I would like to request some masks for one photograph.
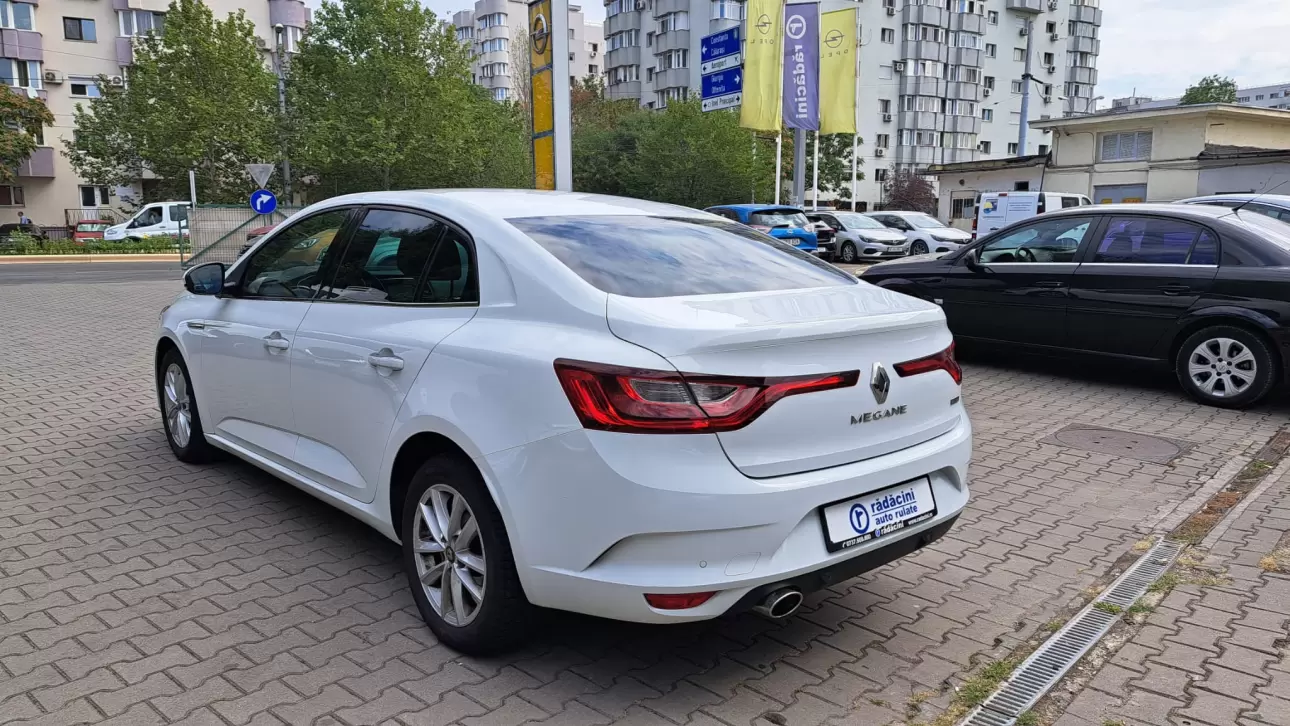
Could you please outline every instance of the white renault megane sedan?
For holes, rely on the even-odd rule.
[[[804,595],[913,552],[946,533],[966,503],[971,431],[960,394],[961,373],[941,309],[922,300],[874,287],[760,232],[697,210],[613,197],[511,190],[374,192],[333,198],[293,215],[229,268],[215,262],[188,270],[184,291],[162,314],[155,355],[158,393],[169,444],[183,462],[204,462],[218,450],[232,453],[366,522],[401,545],[411,590],[426,621],[443,643],[477,654],[512,647],[525,633],[538,606],[644,623],[691,622],[751,608],[779,618],[795,610]]]

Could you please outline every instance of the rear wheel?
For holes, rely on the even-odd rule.
[[[910,255],[920,255],[927,254],[929,250],[927,243],[920,240],[912,242],[910,249]]]
[[[845,263],[854,263],[858,256],[856,246],[852,243],[848,241],[842,243],[840,250],[840,260]]]
[[[1275,383],[1274,358],[1267,344],[1258,336],[1244,329],[1232,326],[1213,326],[1199,331],[1188,337],[1180,347],[1176,363],[1177,376],[1185,390],[1199,402],[1214,406],[1228,408],[1242,408],[1255,404],[1271,391]]]
[[[439,456],[426,461],[413,477],[404,502],[402,532],[405,571],[417,606],[430,628],[442,642],[463,653],[479,655],[495,653],[515,647],[522,641],[537,610],[528,602],[521,586],[502,518],[475,468],[454,457]]]
[[[215,457],[215,450],[205,439],[194,393],[187,367],[179,351],[172,348],[163,357],[157,371],[157,384],[159,403],[168,442],[177,459],[187,463],[206,463]]]

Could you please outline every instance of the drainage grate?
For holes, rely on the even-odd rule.
[[[1160,541],[1113,582],[1111,586],[1043,644],[1017,668],[1003,685],[962,722],[962,726],[1012,726],[1020,715],[1032,706],[1111,629],[1121,615],[1095,607],[1099,603],[1118,606],[1122,610],[1129,607],[1145,594],[1149,586],[1167,571],[1183,547],[1177,542]]]
[[[1138,433],[1078,424],[1066,427],[1045,438],[1041,442],[1121,457],[1166,464],[1194,445],[1188,442]]]

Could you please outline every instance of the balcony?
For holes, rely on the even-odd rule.
[[[681,87],[686,87],[690,86],[690,69],[686,68],[674,68],[655,73],[653,80],[653,86],[655,90],[661,90],[666,88]]]
[[[739,27],[743,27],[743,21],[725,18],[713,19],[709,21],[708,34],[717,33],[730,28]]]
[[[1069,19],[1073,21],[1084,22],[1100,26],[1102,23],[1102,10],[1099,8],[1080,5],[1071,5]]]
[[[641,98],[642,87],[640,81],[633,81],[616,84],[606,86],[606,95],[611,100],[622,100],[626,99],[637,100]]]
[[[604,32],[606,38],[613,34],[627,30],[637,29],[641,28],[642,13],[637,11],[630,11],[621,13],[605,19]],[[644,32],[640,35],[644,36]]]
[[[1100,42],[1097,38],[1072,36],[1068,39],[1067,51],[1086,52],[1096,54],[1100,54]]]
[[[914,23],[944,27],[949,19],[950,13],[942,8],[930,5],[924,5],[906,4],[902,10],[902,23]]]
[[[926,146],[916,146],[899,145],[889,154],[893,163],[927,165],[939,161],[939,154],[942,150],[938,147]]]
[[[675,49],[689,49],[690,45],[690,30],[675,30],[655,36],[653,51],[656,54]]]
[[[1066,81],[1090,85],[1097,85],[1098,74],[1096,69],[1072,66],[1067,69]]]
[[[117,63],[121,66],[129,66],[133,64],[133,39],[128,37],[124,38],[119,37],[115,39],[115,47]]]
[[[655,0],[653,14],[655,18],[660,17],[668,13],[682,11],[688,12],[690,8],[689,0]]]
[[[123,11],[132,9],[164,13],[169,11],[169,0],[113,0],[112,5],[114,11]]]
[[[628,65],[639,65],[641,61],[641,48],[638,46],[626,46],[608,52],[605,56],[605,67],[608,69]]]
[[[1045,0],[1006,0],[1006,9],[1029,14],[1038,14],[1043,12],[1046,8],[1046,4]]]
[[[956,133],[979,134],[981,129],[982,122],[980,118],[975,116],[967,116],[955,115],[953,116],[946,116],[942,130],[947,132]]]
[[[37,148],[29,159],[18,166],[17,171],[17,177],[34,178],[51,178],[55,176],[55,150],[51,147],[43,146]]]
[[[980,101],[981,96],[982,85],[975,83],[948,81],[945,86],[944,96],[949,99],[954,100]]]
[[[942,114],[931,112],[909,111],[901,111],[898,117],[899,128],[903,130],[940,130],[943,118]]]
[[[947,62],[952,65],[956,65],[980,68],[983,64],[982,59],[982,51],[974,48],[951,48],[948,54],[948,58]]]
[[[907,61],[920,60],[928,60],[946,62],[949,49],[945,44],[932,41],[911,41],[907,40],[902,42],[901,57]]]
[[[952,13],[950,16],[950,30],[955,31],[967,32],[981,34],[985,33],[985,21],[982,16],[972,13]]]
[[[41,33],[33,31],[9,29],[0,29],[0,57],[22,60],[43,61],[43,39]]]
[[[947,82],[941,79],[929,77],[914,77],[902,75],[900,79],[900,94],[905,95],[943,96],[947,86]]]

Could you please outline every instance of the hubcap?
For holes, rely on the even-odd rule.
[[[1229,338],[1215,338],[1203,342],[1192,351],[1188,363],[1188,374],[1195,385],[1207,395],[1217,398],[1224,398],[1234,396],[1248,389],[1253,383],[1257,374],[1257,362],[1251,351],[1242,342]]]
[[[923,242],[918,242],[913,245],[913,253],[916,255],[927,254],[927,247]]]
[[[413,522],[413,544],[420,582],[432,608],[447,624],[460,627],[469,624],[477,615],[485,594],[486,578],[486,558],[475,515],[466,501],[453,487],[443,484],[435,484],[420,498]]]
[[[849,263],[854,261],[856,256],[855,248],[849,244],[845,244],[842,249],[842,260]]]
[[[167,368],[163,383],[163,393],[164,409],[168,432],[175,444],[181,448],[185,447],[191,438],[191,416],[190,399],[185,375],[178,364],[172,363]]]

